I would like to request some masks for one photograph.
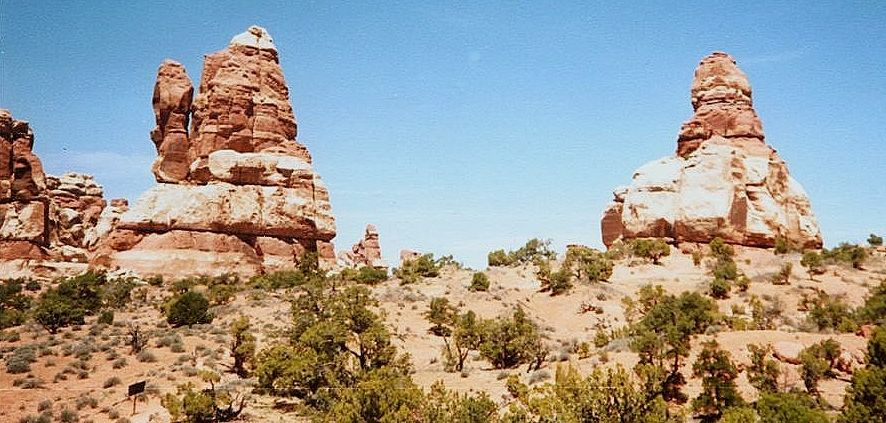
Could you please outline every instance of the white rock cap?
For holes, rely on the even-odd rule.
[[[276,47],[273,40],[266,30],[258,26],[251,26],[247,31],[232,38],[229,45],[242,45],[259,48],[260,49],[267,49],[276,51]]]

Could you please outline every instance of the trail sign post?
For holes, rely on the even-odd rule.
[[[132,415],[135,415],[136,411],[136,406],[138,395],[145,391],[146,381],[141,381],[129,385],[128,390],[127,396],[132,398],[133,406]]]

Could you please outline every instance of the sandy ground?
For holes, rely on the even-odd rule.
[[[399,347],[411,355],[415,371],[412,378],[425,389],[438,380],[461,392],[485,391],[503,406],[509,399],[503,378],[509,373],[519,374],[525,382],[538,383],[552,377],[557,365],[569,364],[586,372],[596,366],[620,364],[629,368],[638,360],[622,338],[601,349],[592,347],[596,332],[626,325],[622,300],[626,296],[636,298],[637,289],[649,283],[662,285],[668,292],[704,291],[710,278],[706,265],[694,266],[690,256],[675,250],[657,266],[636,260],[619,261],[609,282],[578,285],[567,294],[554,297],[538,292],[539,284],[531,267],[485,269],[491,283],[489,292],[469,292],[472,270],[444,269],[440,276],[409,286],[401,286],[395,278],[373,288]],[[167,327],[158,309],[163,288],[145,286],[146,298],[133,304],[127,311],[116,313],[115,325],[98,329],[93,323],[63,330],[51,337],[43,328],[32,324],[13,329],[20,334],[18,342],[0,341],[0,347],[5,353],[22,344],[46,343],[54,354],[39,356],[28,374],[9,374],[0,366],[0,370],[0,421],[14,422],[25,415],[38,415],[38,404],[49,399],[56,417],[64,407],[76,411],[82,420],[100,422],[128,418],[130,422],[168,421],[169,416],[159,403],[162,395],[175,391],[177,385],[190,381],[202,386],[195,375],[198,369],[215,369],[228,381],[237,378],[225,370],[230,365],[228,323],[241,314],[250,316],[261,348],[289,321],[289,305],[284,292],[241,293],[232,303],[214,308],[217,317],[211,325],[173,329]],[[867,340],[856,335],[803,332],[805,312],[798,310],[801,295],[819,289],[833,295],[843,295],[852,307],[862,304],[868,289],[886,278],[886,254],[881,252],[869,259],[863,271],[829,265],[827,272],[811,281],[799,263],[799,254],[777,256],[767,250],[741,249],[736,258],[739,268],[753,280],[748,291],[717,302],[722,314],[731,315],[734,306],[751,310],[747,303],[752,295],[782,301],[785,320],[775,331],[723,331],[698,337],[684,371],[689,382],[683,391],[693,398],[700,390],[700,381],[690,377],[692,363],[702,341],[714,336],[739,364],[748,364],[748,343],[796,342],[804,346],[832,337],[851,354],[861,355]],[[430,326],[422,315],[432,298],[444,296],[463,310],[473,310],[485,318],[504,313],[519,305],[539,324],[553,353],[542,370],[527,374],[525,366],[504,371],[494,369],[474,353],[461,373],[446,373],[440,359],[443,339],[427,333]],[[243,418],[248,421],[286,422],[303,420],[281,410],[291,409],[295,401],[255,395]],[[152,334],[148,350],[157,360],[141,363],[125,344],[127,337],[126,322],[135,321]],[[82,376],[76,372],[59,381],[55,376],[76,360],[75,353],[65,355],[65,348],[74,349],[85,340],[97,350],[89,354],[88,369]],[[826,401],[835,407],[841,406],[846,380],[827,380],[820,387]],[[136,406],[137,414],[131,415],[133,403],[126,398],[126,385],[146,379],[150,391]],[[778,286],[768,282],[785,261],[795,263],[790,285]],[[782,362],[784,385],[802,387],[796,367]],[[178,333],[183,348],[174,353],[169,346],[156,346],[161,338]],[[43,380],[42,388],[26,389],[13,382],[29,375]],[[743,372],[737,382],[747,400],[757,396]],[[592,348],[590,357],[580,358],[569,346],[588,341]],[[114,369],[109,354],[127,359],[123,368]],[[582,303],[600,307],[602,313],[580,313]],[[104,383],[115,376],[121,384],[106,388]],[[80,397],[95,398],[94,405]]]

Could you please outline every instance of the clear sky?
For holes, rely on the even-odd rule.
[[[748,75],[766,135],[810,196],[828,246],[844,240],[861,241],[871,232],[886,232],[886,2],[735,2],[715,7],[712,2],[490,2],[368,2],[0,1],[0,106],[31,122],[36,134],[36,150],[50,174],[71,170],[95,174],[108,196],[134,199],[155,182],[149,168],[156,152],[148,134],[154,124],[151,100],[156,68],[165,57],[181,61],[197,83],[204,54],[224,48],[232,37],[254,23],[267,28],[277,44],[299,124],[299,139],[311,150],[317,170],[329,186],[338,227],[337,248],[348,248],[360,237],[366,222],[378,225],[385,257],[394,265],[402,247],[449,255],[480,268],[489,249],[514,248],[530,237],[550,238],[559,250],[569,242],[600,246],[599,218],[615,186],[628,184],[634,168],[674,152],[679,125],[692,115],[688,92],[695,66],[702,57],[715,50],[729,51]]]

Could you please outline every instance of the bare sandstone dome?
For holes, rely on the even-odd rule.
[[[820,248],[822,244],[820,230],[809,200],[801,185],[789,174],[786,164],[771,147],[765,144],[762,125],[753,107],[751,88],[747,78],[728,54],[715,52],[703,59],[696,70],[691,92],[694,115],[680,129],[676,154],[643,165],[634,173],[631,186],[615,190],[613,202],[604,210],[601,225],[604,245],[610,246],[615,240],[649,237],[672,238],[676,243],[691,242],[706,243],[719,236],[730,243],[756,247],[773,247],[777,237],[783,237],[795,245],[810,248]]]
[[[297,126],[274,42],[264,29],[254,26],[234,38],[226,49],[206,56],[197,96],[184,66],[168,59],[159,66],[153,99],[157,125],[150,134],[159,154],[151,169],[159,183],[146,192],[121,216],[94,258],[95,265],[125,268],[144,274],[161,274],[175,276],[232,272],[251,274],[294,267],[305,252],[317,252],[326,264],[334,263],[335,257],[330,240],[335,237],[335,226],[326,186],[312,168],[310,155],[306,147],[297,141]]]

